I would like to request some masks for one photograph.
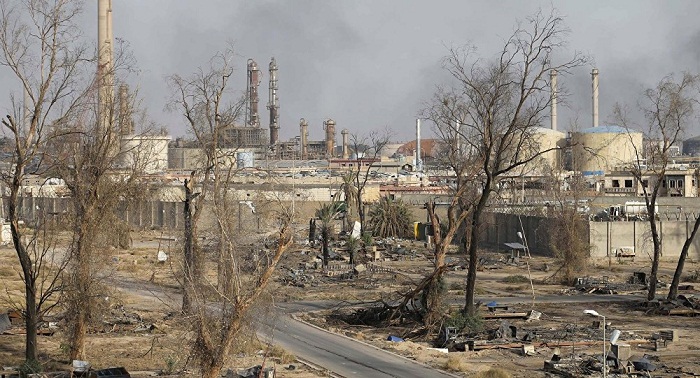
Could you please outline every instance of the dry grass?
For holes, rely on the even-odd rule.
[[[463,361],[461,357],[453,355],[448,357],[443,367],[449,371],[459,372],[463,372],[468,370],[467,364]]]
[[[489,370],[483,371],[475,375],[476,378],[511,378],[512,376],[510,373],[505,370],[498,368],[490,368]]]

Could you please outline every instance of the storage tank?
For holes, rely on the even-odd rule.
[[[687,139],[683,142],[683,155],[694,156],[700,156],[700,136],[695,136],[695,137]]]
[[[165,171],[168,167],[168,146],[171,139],[169,136],[152,135],[126,135],[121,138],[121,164],[122,168],[142,170],[146,173],[150,174]],[[133,166],[138,164],[138,168]]]
[[[537,127],[533,129],[534,136],[534,140],[539,143],[539,147],[538,151],[542,153],[540,161],[544,161],[549,167],[556,168],[561,168],[562,162],[562,151],[554,148],[564,148],[566,145],[566,134],[557,130],[541,127]]]
[[[637,152],[641,153],[643,144],[643,134],[637,131],[613,125],[595,127],[573,132],[571,139],[573,153],[572,160],[572,169],[581,172],[584,176],[597,175],[602,175],[607,171],[622,167],[638,160]]]
[[[237,152],[236,156],[237,168],[241,169],[242,168],[252,168],[254,165],[254,153],[251,151],[244,151],[240,152]]]

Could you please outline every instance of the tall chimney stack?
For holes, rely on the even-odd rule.
[[[345,159],[349,159],[349,148],[348,144],[349,144],[348,136],[349,132],[346,128],[341,131],[342,137],[342,158]]]
[[[329,120],[324,121],[323,125],[326,132],[326,156],[328,159],[332,158],[334,154],[335,140],[336,135],[335,130],[335,122],[331,119],[327,119]]]
[[[592,71],[592,123],[593,127],[598,127],[598,117],[599,113],[598,108],[598,98],[599,88],[598,81],[598,69],[594,68]]]
[[[308,122],[303,118],[301,118],[300,123],[300,133],[301,141],[300,139],[301,147],[301,160],[308,160]]]
[[[260,83],[260,72],[256,62],[252,59],[248,59],[247,66],[247,118],[246,122],[249,127],[260,127],[260,123],[258,109],[259,96],[258,93],[258,87]]]
[[[275,58],[272,57],[269,67],[269,98],[267,107],[269,110],[269,114],[270,144],[274,146],[277,144],[279,136],[279,118],[278,111],[279,107],[277,93],[277,70],[278,70]]]
[[[22,116],[22,125],[23,129],[22,132],[22,136],[29,129],[31,118],[30,114],[33,108],[31,104],[31,98],[29,92],[25,86],[23,92]]]
[[[550,114],[551,130],[557,130],[557,100],[558,94],[557,89],[558,91],[557,84],[557,71],[553,69],[550,72],[550,83],[551,97]]]
[[[130,135],[134,134],[134,130],[129,96],[128,91],[128,87],[125,83],[119,86],[119,118],[121,122],[120,127],[121,127],[120,131],[122,135]]]
[[[112,0],[98,0],[98,77],[99,89],[98,93],[99,97],[99,112],[102,126],[111,127],[110,111],[114,98],[113,87],[113,43],[112,20]]]
[[[416,171],[420,172],[422,169],[421,146],[421,136],[420,123],[420,119],[416,119],[416,159],[415,163]]]

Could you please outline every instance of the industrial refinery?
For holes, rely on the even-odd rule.
[[[700,376],[696,318],[700,313],[697,285],[700,279],[700,137],[697,122],[700,74],[696,75],[699,4],[554,1],[575,21],[568,25],[556,9],[530,11],[531,2],[480,3],[448,0],[444,4],[310,1],[86,1],[0,0],[0,79],[8,100],[0,137],[0,377],[170,377],[241,378],[394,377],[577,377]],[[651,61],[663,55],[673,73],[658,77]]]

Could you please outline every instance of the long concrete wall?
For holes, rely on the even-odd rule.
[[[592,257],[599,258],[612,256],[612,249],[629,246],[635,248],[636,258],[646,258],[651,259],[653,255],[653,245],[651,239],[650,227],[648,222],[634,221],[630,222],[619,221],[615,222],[590,222],[590,243],[592,247]],[[662,242],[661,246],[662,260],[674,261],[678,259],[682,248],[693,227],[695,219],[668,220],[660,220],[657,224],[661,237]],[[700,238],[696,238],[690,248],[688,258],[695,260],[700,259]]]

